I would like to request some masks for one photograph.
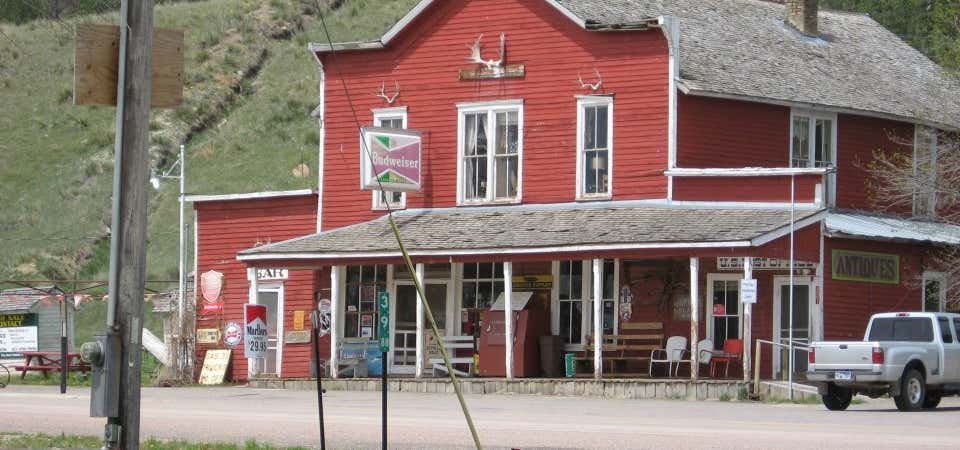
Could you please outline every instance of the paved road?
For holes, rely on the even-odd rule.
[[[628,448],[633,449],[696,448],[763,449],[786,448],[870,448],[960,448],[960,436],[953,432],[960,419],[960,398],[945,399],[942,409],[908,414],[895,411],[891,400],[868,401],[845,412],[828,412],[820,405],[762,404],[730,402],[651,401],[515,395],[467,396],[485,448]],[[214,388],[151,388],[143,390],[142,437],[181,438],[193,441],[243,441],[251,438],[280,445],[318,446],[315,393],[230,387]],[[54,386],[13,386],[0,390],[0,431],[100,435],[104,420],[88,418],[88,396],[85,389],[73,388],[63,397]],[[470,448],[471,441],[454,395],[441,394],[391,393],[390,424],[391,448]],[[379,448],[379,393],[362,392],[328,392],[325,396],[328,448]]]

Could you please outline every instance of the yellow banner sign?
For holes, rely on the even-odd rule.
[[[553,279],[552,275],[519,275],[513,277],[513,290],[517,291],[522,290],[544,290],[552,288]]]

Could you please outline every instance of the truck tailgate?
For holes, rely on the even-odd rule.
[[[872,355],[873,349],[878,343],[859,341],[826,341],[824,342],[816,342],[813,347],[815,352],[815,363],[811,365],[811,370],[871,370],[873,366]]]

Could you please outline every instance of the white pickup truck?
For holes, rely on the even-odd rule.
[[[909,312],[877,314],[871,317],[863,341],[833,341],[813,342],[810,347],[807,379],[816,385],[826,407],[831,410],[846,410],[854,394],[860,393],[875,398],[888,393],[893,398],[898,409],[905,411],[934,408],[939,404],[941,397],[960,394],[960,314]]]

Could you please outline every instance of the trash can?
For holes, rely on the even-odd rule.
[[[563,345],[562,338],[558,336],[547,335],[539,337],[540,354],[541,370],[544,377],[551,378],[560,378],[562,369],[562,355]]]
[[[571,378],[575,376],[575,353],[567,353],[564,355],[565,369],[565,377]]]

